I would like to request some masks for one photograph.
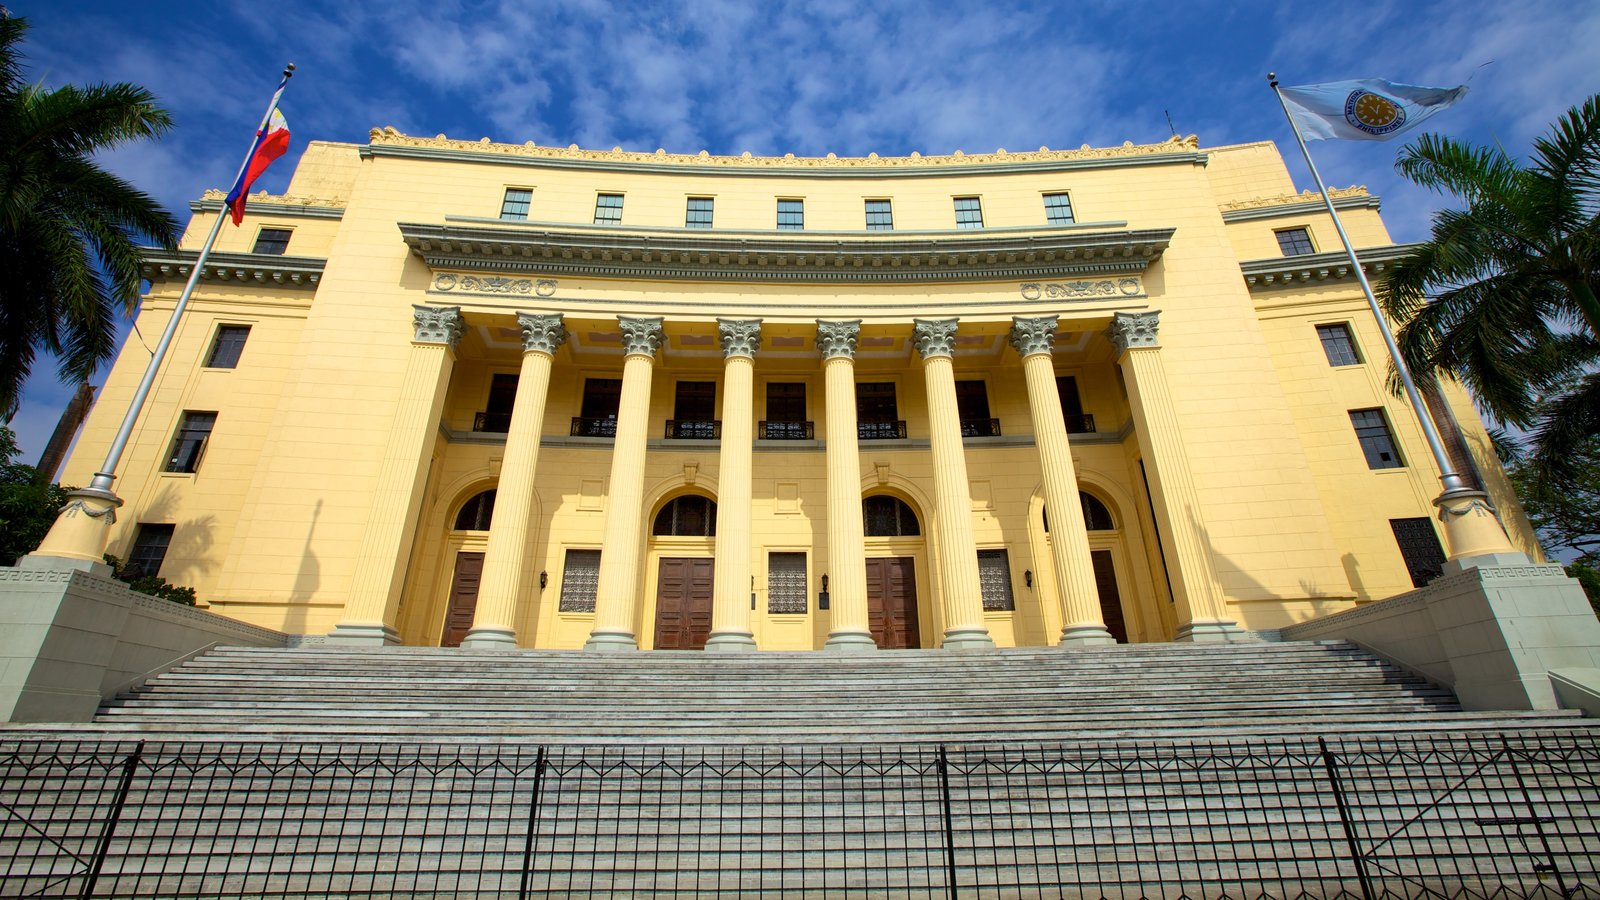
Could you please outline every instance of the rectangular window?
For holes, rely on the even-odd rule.
[[[519,375],[511,373],[493,373],[485,408],[476,418],[473,430],[477,432],[508,434],[519,380]]]
[[[858,433],[859,439],[891,439],[906,437],[903,424],[898,417],[895,382],[856,382]]]
[[[1414,587],[1421,588],[1442,574],[1442,567],[1446,559],[1436,532],[1429,518],[1390,519],[1390,524]]]
[[[1315,326],[1330,366],[1342,366],[1359,365],[1361,360],[1354,343],[1349,325],[1342,323]]]
[[[1290,256],[1312,254],[1315,250],[1309,237],[1308,230],[1304,228],[1283,229],[1275,232],[1283,256]]]
[[[797,199],[778,199],[777,204],[777,228],[781,230],[804,230],[804,207],[803,200]]]
[[[707,381],[681,381],[676,384],[673,420],[668,423],[668,436],[677,439],[716,439],[719,435],[720,423],[716,421],[715,410],[716,382]]]
[[[1381,409],[1349,410],[1350,417],[1369,467],[1373,469],[1400,468],[1404,466]]]
[[[980,199],[976,197],[959,197],[954,199],[956,227],[965,229],[972,228],[983,228],[983,222]]]
[[[217,412],[197,412],[185,411],[179,429],[174,439],[164,472],[191,473],[196,472],[207,445],[217,417]]]
[[[805,552],[771,552],[768,557],[768,585],[769,603],[768,612],[772,614],[803,614],[807,612],[807,571],[806,556]]]
[[[686,218],[686,228],[712,229],[713,217],[713,198],[705,197],[691,197],[687,199]]]
[[[1014,604],[1007,551],[1003,549],[978,550],[978,564],[983,608],[987,611],[1007,611],[1014,610]]]
[[[257,254],[278,255],[284,255],[286,251],[292,233],[290,229],[269,228],[264,227],[260,229],[252,252]]]
[[[623,194],[598,194],[594,214],[594,224],[616,225],[621,223],[623,206]]]
[[[130,575],[143,576],[151,576],[158,575],[173,536],[175,527],[173,524],[157,524],[139,523],[134,543],[124,564],[123,572]]]
[[[1094,418],[1084,413],[1079,389],[1075,376],[1056,376],[1056,382],[1059,400],[1066,430],[1069,434],[1088,433],[1095,432]]]
[[[766,387],[766,416],[760,426],[760,438],[767,439],[809,440],[813,438],[812,423],[807,419],[806,383],[769,382]]]
[[[573,420],[571,434],[575,436],[600,437],[614,437],[622,383],[620,379],[604,378],[585,378],[579,417]]]
[[[1071,224],[1075,222],[1073,211],[1069,195],[1065,193],[1044,194],[1044,205],[1048,224]]]
[[[510,220],[527,220],[531,204],[531,190],[510,188],[505,191],[500,218]]]
[[[870,199],[865,201],[866,230],[893,230],[893,221],[891,201],[886,199],[874,200]]]
[[[985,382],[981,380],[962,380],[955,383],[957,405],[962,435],[967,437],[988,436],[998,436],[1000,432],[997,420],[991,418]]]
[[[566,552],[559,605],[559,612],[594,612],[596,598],[601,551],[569,549]]]
[[[244,346],[250,332],[250,326],[220,325],[217,330],[205,364],[205,368],[220,368],[231,369],[237,367]]]

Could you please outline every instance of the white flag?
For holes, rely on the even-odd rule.
[[[1386,140],[1414,128],[1429,117],[1459,101],[1468,91],[1465,85],[1449,88],[1428,87],[1394,83],[1377,78],[1279,88],[1289,111],[1306,139]]]

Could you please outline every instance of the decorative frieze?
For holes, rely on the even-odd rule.
[[[924,359],[941,356],[952,356],[954,347],[958,320],[954,318],[946,319],[914,319],[913,340],[918,351]]]
[[[1059,317],[1052,315],[1039,317],[1013,317],[1013,327],[1009,335],[1010,342],[1023,358],[1040,353],[1049,354],[1053,351],[1055,333]]]
[[[539,351],[553,356],[556,351],[566,340],[567,334],[560,314],[549,314],[541,315],[519,312],[517,317],[522,333],[524,352]]]
[[[741,356],[753,358],[760,345],[760,319],[739,320],[718,318],[718,325],[721,344],[725,356],[730,357]]]
[[[554,279],[511,278],[500,276],[478,276],[467,274],[445,272],[436,274],[432,286],[435,291],[446,292],[526,295],[551,298],[555,293],[558,282]]]
[[[1113,314],[1113,319],[1107,334],[1118,354],[1137,348],[1154,348],[1159,346],[1157,335],[1158,330],[1159,310],[1135,313],[1119,312]]]
[[[1080,280],[1061,282],[1031,282],[1020,285],[1020,291],[1023,298],[1030,301],[1044,299],[1079,300],[1140,296],[1144,292],[1139,278],[1127,277],[1118,279]]]
[[[419,343],[445,344],[454,349],[465,329],[460,307],[441,307],[414,305],[414,340]]]
[[[851,320],[817,321],[816,344],[824,359],[839,357],[854,358],[860,329],[861,319]]]
[[[619,317],[618,320],[626,355],[640,354],[653,356],[661,346],[663,338],[663,319],[659,317]]]

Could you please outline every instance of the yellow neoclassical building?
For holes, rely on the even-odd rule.
[[[365,144],[311,143],[285,195],[253,197],[244,227],[225,227],[121,465],[112,554],[196,590],[213,611],[272,628],[361,644],[787,650],[1226,640],[1411,590],[1443,562],[1434,507],[1440,476],[1410,408],[1387,391],[1384,344],[1319,198],[1298,193],[1271,142],[1202,149],[1195,139],[1097,149],[892,158],[729,157],[596,151],[412,137],[382,128]],[[1519,549],[1539,553],[1469,401],[1451,386],[1430,396],[1456,465],[1494,498]],[[140,334],[160,333],[222,202],[215,192],[198,201],[182,250],[147,253]],[[62,481],[87,484],[149,356],[136,337],[117,361]],[[1371,277],[1398,257],[1371,195],[1352,187],[1334,198]]]

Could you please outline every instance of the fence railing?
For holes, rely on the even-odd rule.
[[[1471,897],[1600,896],[1600,746],[1590,734],[1559,737],[1357,739],[1150,746],[1130,745],[890,747],[553,747],[498,745],[9,743],[0,747],[0,897],[486,896],[766,896]]]

